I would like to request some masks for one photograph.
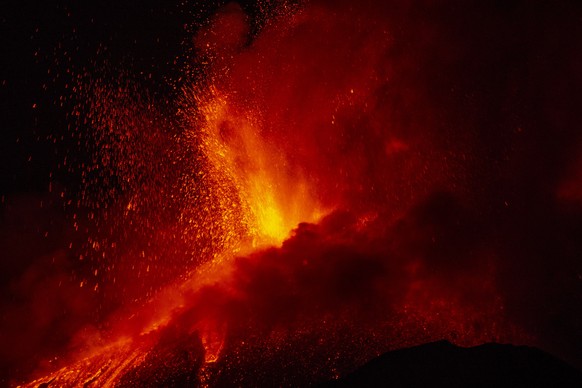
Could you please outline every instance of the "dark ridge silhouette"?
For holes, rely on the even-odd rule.
[[[443,340],[414,347],[388,352],[372,360],[348,375],[337,380],[324,383],[320,387],[416,387],[571,387],[582,387],[582,372],[558,359],[536,348],[491,343],[469,348],[462,348]]]

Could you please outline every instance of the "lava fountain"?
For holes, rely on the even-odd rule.
[[[544,140],[545,129],[536,127],[530,109],[498,101],[508,93],[519,99],[529,79],[497,80],[507,72],[494,67],[508,58],[514,47],[502,39],[504,31],[526,40],[520,28],[541,11],[529,10],[516,26],[499,20],[501,32],[481,42],[486,27],[467,22],[478,13],[497,20],[499,11],[478,5],[466,6],[467,20],[439,2],[400,2],[392,4],[310,1],[300,4],[263,2],[248,16],[238,4],[226,5],[198,29],[190,44],[196,53],[170,100],[161,103],[130,77],[78,74],[73,92],[78,103],[71,116],[81,129],[75,136],[87,145],[94,159],[79,168],[84,179],[74,224],[87,236],[76,251],[86,270],[79,285],[98,294],[99,315],[72,333],[58,360],[42,363],[25,386],[51,385],[68,386],[153,386],[304,385],[340,376],[383,351],[445,338],[464,346],[493,341],[553,345],[565,354],[569,351],[538,333],[553,325],[539,311],[563,297],[560,291],[547,295],[537,289],[546,267],[541,258],[514,290],[511,276],[539,252],[529,237],[539,235],[549,244],[562,237],[523,227],[524,216],[558,223],[568,237],[577,224],[563,212],[563,184],[544,174],[517,182],[499,171],[512,171],[520,176],[529,150]],[[570,242],[555,264],[559,271],[572,267],[581,243]],[[563,131],[561,152],[573,154],[580,135]],[[560,172],[575,164],[548,151],[542,155]],[[555,312],[571,324],[579,318],[559,304]],[[533,188],[542,194],[526,208],[521,198]],[[522,306],[531,292],[540,304]],[[491,135],[495,118],[505,130]],[[524,125],[533,135],[523,141]],[[484,45],[478,51],[468,36]],[[569,208],[579,209],[575,194]],[[539,210],[544,200],[555,204]],[[517,69],[528,64],[511,63]]]

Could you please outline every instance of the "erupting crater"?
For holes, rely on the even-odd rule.
[[[12,384],[30,387],[83,386],[304,386],[339,378],[384,352],[444,339],[462,347],[501,342],[544,347],[574,362],[578,343],[570,343],[581,317],[571,306],[580,301],[580,243],[576,231],[582,224],[575,179],[582,143],[570,111],[540,95],[569,96],[571,86],[542,77],[549,66],[539,56],[575,67],[582,57],[573,55],[575,46],[555,46],[564,36],[579,30],[568,7],[547,9],[517,1],[515,7],[452,2],[284,1],[218,5],[194,27],[188,27],[184,52],[174,62],[178,76],[163,78],[164,93],[157,92],[144,75],[118,69],[112,64],[66,70],[70,129],[68,136],[78,149],[58,167],[80,177],[73,191],[53,189],[72,225],[69,245],[35,262],[11,287],[26,296],[47,288],[51,295],[30,297],[6,314],[7,333],[41,333],[13,364]],[[38,322],[16,329],[25,311],[35,311]],[[529,34],[540,17],[546,33]],[[60,333],[54,346],[47,345],[50,332]],[[45,267],[62,268],[41,277]],[[66,317],[48,310],[66,310]]]

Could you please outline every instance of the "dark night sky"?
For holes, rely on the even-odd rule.
[[[158,1],[131,2],[115,1],[93,2],[56,1],[52,2],[11,1],[3,6],[1,24],[2,32],[2,115],[1,170],[3,194],[47,190],[48,176],[51,171],[65,181],[71,179],[54,168],[60,161],[67,144],[55,146],[46,141],[47,135],[57,133],[67,126],[66,115],[70,106],[58,109],[58,96],[71,94],[64,88],[67,81],[67,69],[79,72],[81,68],[93,69],[95,64],[105,60],[118,66],[123,62],[130,72],[151,74],[160,92],[165,92],[162,82],[162,76],[171,76],[176,67],[171,64],[179,54],[182,41],[185,37],[184,24],[190,17],[176,5],[162,5]],[[108,52],[99,59],[96,54],[99,47],[107,47]],[[62,154],[54,156],[55,148]]]

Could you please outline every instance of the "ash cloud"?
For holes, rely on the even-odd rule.
[[[466,345],[495,341],[526,341],[531,337],[507,318],[492,268],[496,265],[495,253],[488,247],[492,231],[481,225],[475,213],[450,193],[435,193],[411,209],[407,215],[392,221],[384,213],[361,215],[345,212],[333,213],[317,224],[301,224],[281,248],[271,248],[235,259],[230,276],[185,297],[185,307],[176,314],[164,331],[189,333],[194,327],[205,328],[204,323],[210,321],[224,339],[217,384],[225,384],[229,381],[245,381],[250,370],[269,363],[285,365],[284,370],[263,368],[256,381],[303,381],[307,383],[349,371],[351,367],[388,349],[444,338]]]
[[[258,109],[264,124],[261,135],[286,154],[290,176],[299,170],[316,184],[320,201],[334,204],[358,219],[372,211],[379,219],[361,232],[344,225],[352,236],[341,244],[336,231],[326,229],[337,220],[315,226],[301,226],[284,247],[238,259],[232,285],[242,300],[218,299],[249,310],[240,316],[260,315],[256,322],[294,322],[303,313],[316,315],[352,308],[359,311],[370,301],[372,310],[403,303],[403,289],[415,282],[407,280],[405,268],[419,265],[423,286],[436,288],[472,306],[498,298],[502,311],[491,312],[489,323],[502,316],[536,339],[531,341],[574,362],[581,343],[575,328],[580,326],[581,269],[579,258],[582,248],[576,235],[582,224],[576,174],[582,143],[577,92],[582,80],[578,73],[581,29],[575,18],[582,10],[574,3],[538,4],[516,1],[502,5],[452,2],[414,2],[391,4],[313,1],[292,17],[266,24],[250,44],[233,53],[231,44],[217,66],[210,66],[209,77],[232,98],[235,109]]]
[[[205,287],[198,295],[193,295],[194,309],[202,309],[194,315],[199,318],[215,314],[225,315],[231,327],[239,324],[251,327],[264,327],[268,330],[280,328],[300,326],[306,322],[349,314],[356,320],[388,321],[408,301],[412,306],[416,301],[411,297],[416,282],[430,285],[428,291],[443,295],[454,294],[473,304],[467,294],[473,292],[488,300],[490,289],[480,287],[489,280],[483,271],[488,259],[483,253],[482,246],[487,237],[476,228],[470,211],[459,204],[455,198],[447,194],[436,194],[414,209],[408,216],[390,223],[381,214],[357,216],[349,212],[335,212],[317,224],[300,224],[291,237],[279,248],[269,248],[235,260],[231,276],[222,283]],[[481,275],[483,283],[473,285],[461,283],[464,276],[475,278]],[[434,214],[447,213],[451,218],[436,218]]]

